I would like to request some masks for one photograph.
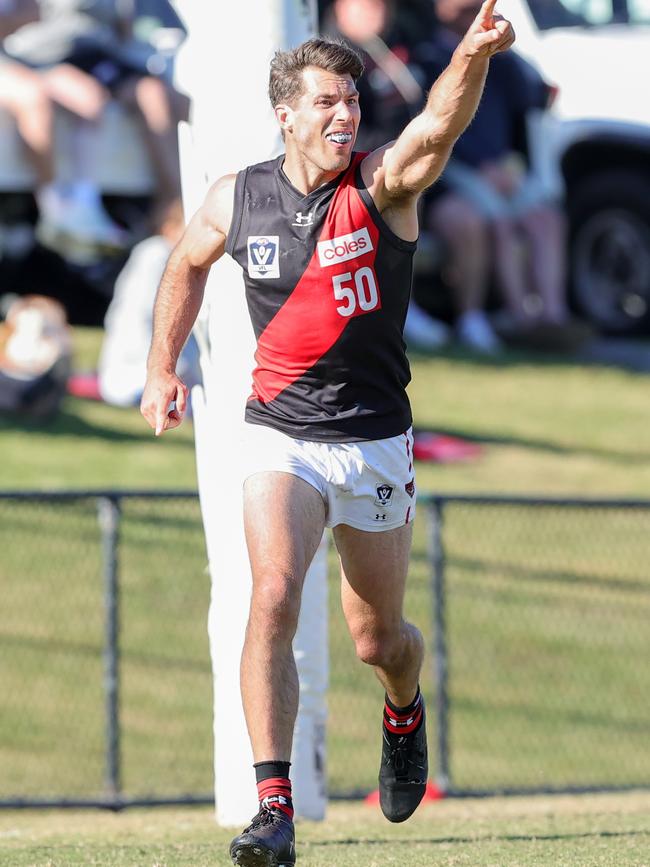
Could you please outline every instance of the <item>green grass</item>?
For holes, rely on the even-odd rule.
[[[641,374],[516,355],[491,363],[451,352],[436,358],[414,357],[411,389],[416,425],[476,438],[487,444],[482,460],[463,465],[429,465],[419,467],[420,488],[431,490],[644,496],[650,488],[650,448],[647,432],[647,378]],[[156,441],[135,409],[122,410],[69,398],[56,422],[43,428],[0,419],[3,461],[0,470],[0,485],[4,488],[116,487],[179,488],[196,486],[192,432],[189,424]],[[99,332],[92,329],[76,329],[77,366],[92,368],[99,349]]]
[[[453,784],[464,788],[650,783],[650,711],[650,643],[649,514],[617,511],[590,512],[454,505],[446,509],[445,532]],[[0,626],[0,796],[101,795],[104,769],[102,565],[96,503],[91,499],[63,505],[0,502],[0,581],[5,615]],[[482,459],[466,464],[418,466],[419,490],[644,497],[650,485],[646,377],[622,371],[510,356],[500,363],[485,363],[452,353],[435,359],[415,358],[411,391],[417,425],[477,438],[486,445]],[[124,504],[121,536],[122,698],[124,789],[129,796],[211,791],[211,680],[206,630],[209,585],[198,504],[187,500],[158,503],[135,501]],[[137,412],[69,398],[60,417],[46,428],[0,420],[2,448],[1,488],[195,488],[195,472],[191,424],[156,441]],[[330,574],[331,687],[329,696],[328,773],[331,790],[370,789],[375,785],[381,695],[372,676],[356,660],[341,618],[334,557]],[[429,707],[430,744],[435,745],[430,574],[426,520],[423,508],[417,521],[406,613],[424,632],[429,650],[422,679]],[[91,367],[98,349],[98,332],[77,330],[78,366]]]
[[[519,867],[648,867],[650,863],[650,795],[631,795],[445,802],[423,806],[405,825],[390,825],[373,809],[359,805],[331,805],[325,823],[301,822],[297,829],[297,850],[299,867],[401,867],[406,864],[410,867]],[[134,811],[123,814],[42,812],[0,814],[0,859],[13,867],[170,867],[225,867],[231,863],[226,851],[233,832],[215,827],[210,809]]]

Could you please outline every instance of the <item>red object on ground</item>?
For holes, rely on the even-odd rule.
[[[421,803],[437,801],[446,798],[446,793],[434,783],[429,781],[423,798]],[[379,790],[377,789],[365,797],[364,804],[371,806],[379,806]]]
[[[98,376],[96,373],[84,373],[80,374],[74,374],[68,378],[67,391],[71,396],[93,400],[101,401],[102,397],[99,391]]]
[[[483,452],[483,447],[475,443],[469,442],[459,438],[430,432],[420,432],[414,434],[413,456],[417,460],[440,463],[452,463],[473,460],[481,456]]]

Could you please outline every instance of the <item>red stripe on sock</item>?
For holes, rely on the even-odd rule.
[[[407,714],[401,716],[393,713],[386,704],[385,710],[384,723],[385,728],[393,734],[402,735],[410,734],[418,728],[423,716],[423,711],[421,705],[411,714]],[[391,719],[401,723],[412,718],[412,722],[408,725],[401,724],[399,725],[393,725],[390,721]]]
[[[400,722],[405,721],[418,713],[421,713],[421,700],[419,696],[417,702],[414,707],[407,711],[397,712],[390,707],[386,701],[385,705],[385,712],[387,716]]]

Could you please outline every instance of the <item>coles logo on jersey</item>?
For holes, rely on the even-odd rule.
[[[350,260],[371,252],[374,248],[367,228],[365,227],[354,232],[328,240],[318,242],[317,249],[321,267],[326,267]]]
[[[265,279],[272,278],[279,278],[280,274],[279,265],[279,236],[248,236],[247,244],[248,252],[248,273],[251,278]]]

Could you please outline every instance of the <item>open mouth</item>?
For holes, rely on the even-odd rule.
[[[352,132],[334,132],[326,135],[326,139],[330,142],[337,145],[342,146],[349,144],[352,140]]]

